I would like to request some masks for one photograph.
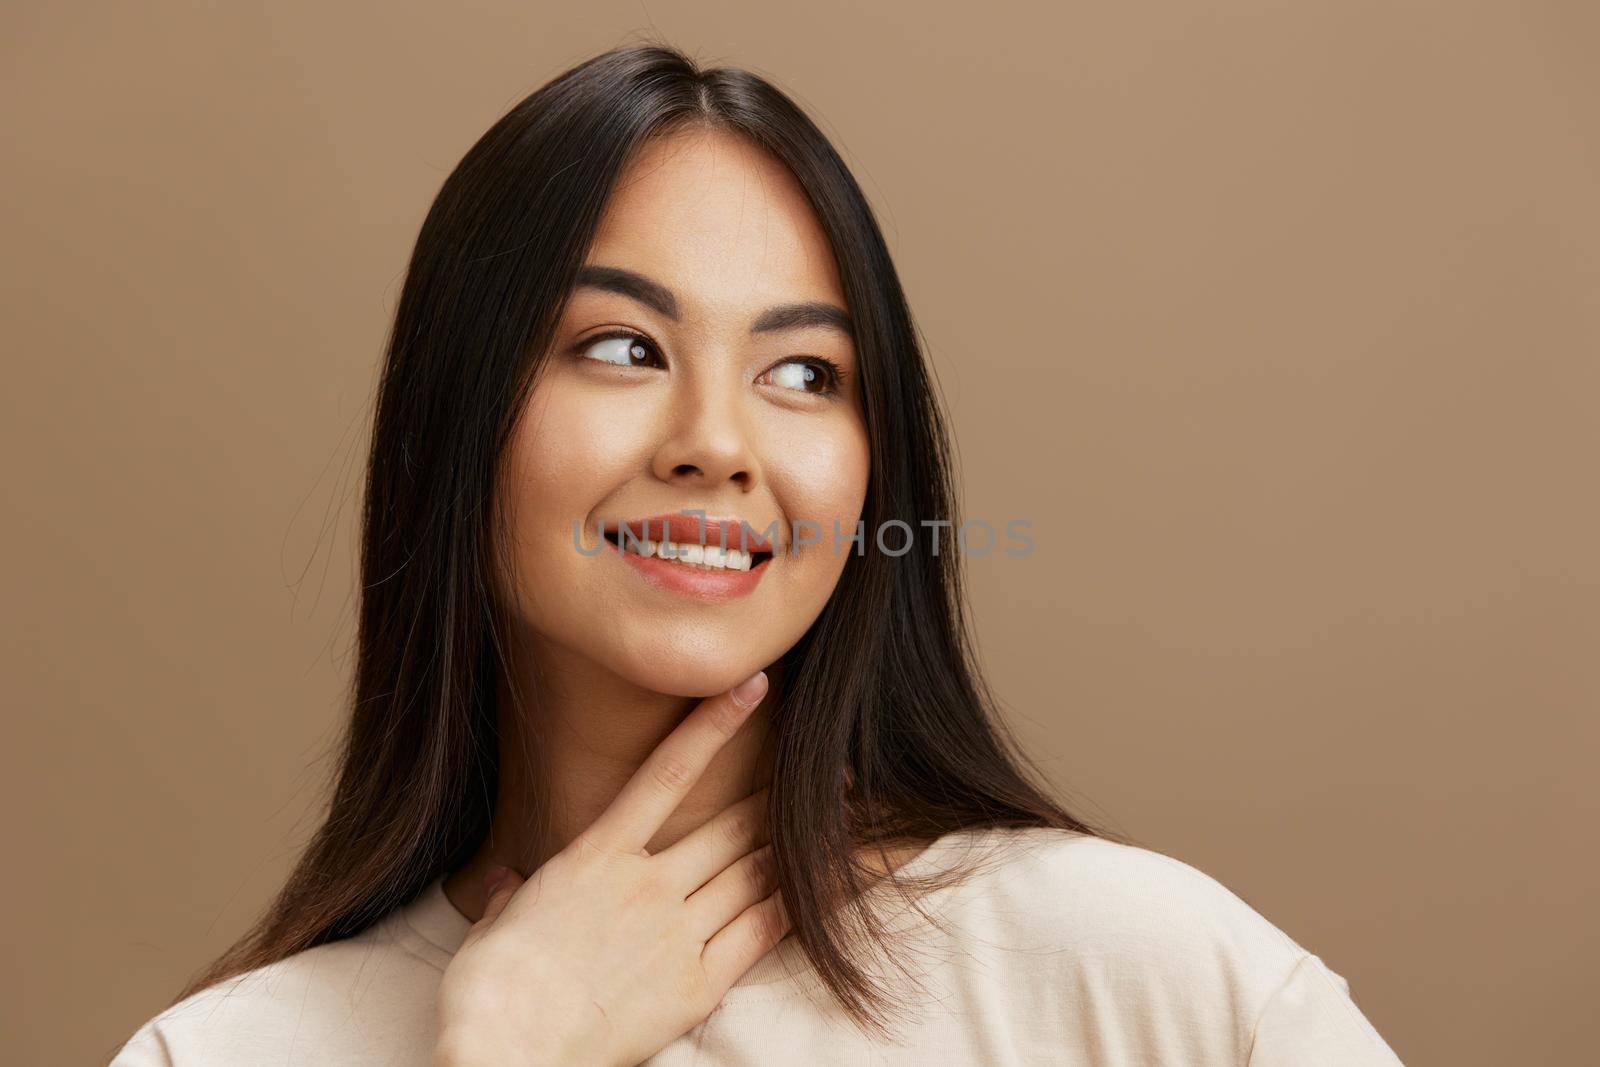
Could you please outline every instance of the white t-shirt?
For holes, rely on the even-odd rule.
[[[922,906],[949,928],[948,934],[897,902],[883,905],[891,927],[913,933],[896,959],[913,968],[910,980],[885,963],[871,969],[898,989],[922,991],[908,1001],[915,1016],[898,1024],[896,1045],[868,1039],[833,1002],[791,937],[747,970],[708,1018],[645,1061],[653,1067],[862,1063],[889,1065],[1237,1065],[1241,1067],[1393,1067],[1401,1062],[1350,998],[1348,983],[1212,877],[1163,853],[1059,829],[962,830],[946,836],[900,869],[906,875],[936,873],[969,857],[983,858],[977,875],[922,898]],[[266,1067],[428,1064],[437,1033],[436,998],[441,975],[471,926],[434,880],[416,899],[354,937],[310,949],[201,991],[147,1021],[120,1051],[110,1067]]]

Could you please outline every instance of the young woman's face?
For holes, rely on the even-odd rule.
[[[652,143],[621,178],[557,331],[555,346],[518,424],[508,458],[518,615],[533,636],[536,657],[583,657],[643,687],[682,696],[705,696],[728,688],[776,660],[805,633],[834,589],[854,545],[833,539],[855,533],[868,482],[869,458],[856,348],[842,324],[848,311],[830,246],[803,192],[787,169],[759,149],[727,134],[699,131]],[[599,539],[602,520],[612,542],[622,521],[656,546],[649,556]],[[701,528],[714,556],[723,540],[714,520],[730,523],[720,568],[675,557],[700,548]],[[769,539],[771,554],[738,555],[741,522],[752,549]],[[663,515],[687,523],[667,530],[675,548],[662,559]]]

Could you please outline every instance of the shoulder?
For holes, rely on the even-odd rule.
[[[257,1064],[361,1063],[430,1021],[439,969],[406,948],[403,940],[392,935],[396,914],[353,937],[315,947],[217,983],[169,1007],[139,1026],[109,1067],[169,1067],[223,1062],[240,1067]]]
[[[958,866],[973,865],[972,876],[940,896],[962,930],[976,933],[980,942],[1007,946],[1029,973],[1092,987],[1122,989],[1128,995],[1247,1017],[1260,1010],[1309,952],[1218,879],[1179,859],[1151,849],[1064,830],[1031,828],[966,832],[946,855]]]
[[[1059,1040],[1117,1047],[1133,1062],[1395,1065],[1399,1062],[1350,998],[1348,983],[1221,881],[1187,862],[1148,848],[1064,830],[1033,828],[962,831],[942,840],[934,867],[973,873],[929,898],[934,919],[949,923],[957,983],[1002,1004]]]
[[[1042,929],[1069,932],[1078,947],[1134,955],[1155,952],[1152,962],[1178,963],[1173,957],[1198,951],[1209,962],[1221,953],[1283,977],[1307,951],[1236,893],[1207,872],[1177,858],[1152,849],[1065,830],[1032,828],[989,831],[971,837],[979,867],[975,876],[990,901],[1019,915],[1030,915]]]

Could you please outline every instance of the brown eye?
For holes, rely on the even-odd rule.
[[[786,389],[819,394],[827,394],[837,391],[839,375],[836,366],[825,360],[808,358],[785,361],[766,373],[760,380]]]
[[[587,340],[578,346],[578,351],[584,358],[619,366],[654,366],[660,363],[659,357],[648,341],[639,335],[629,332],[619,332]]]

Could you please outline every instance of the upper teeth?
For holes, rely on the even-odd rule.
[[[658,542],[646,540],[641,542],[630,536],[624,535],[621,539],[624,549],[645,556],[653,556],[682,563],[706,567],[748,571],[752,564],[751,554],[738,548],[730,547],[725,549],[719,545],[683,544],[667,541]]]

